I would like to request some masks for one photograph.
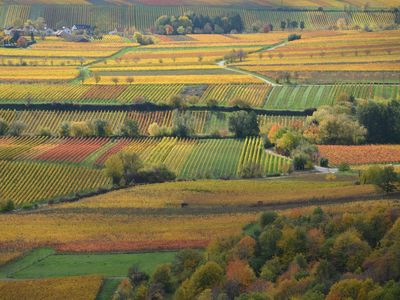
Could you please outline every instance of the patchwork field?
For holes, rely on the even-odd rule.
[[[399,299],[398,243],[400,171],[400,29],[400,0],[248,0],[54,0],[0,0],[0,299],[15,300],[91,299],[95,300],[140,299],[330,299]]]
[[[285,73],[290,75],[284,80],[296,83],[320,83],[324,84],[338,82],[337,76],[340,76],[340,81],[345,82],[398,82],[399,69],[398,56],[400,52],[400,40],[395,32],[370,32],[362,33],[349,31],[343,35],[329,36],[309,37],[294,41],[266,53],[253,53],[246,60],[235,65],[244,70],[258,73],[276,80],[285,81],[279,77]]]
[[[374,194],[374,188],[370,186],[354,186],[351,178],[344,178],[333,181],[324,180],[324,176],[314,175],[314,177],[301,177],[297,179],[257,180],[239,180],[233,186],[230,182],[218,181],[199,181],[188,183],[170,183],[137,187],[124,191],[116,191],[110,194],[86,199],[76,203],[55,205],[36,211],[2,215],[0,221],[4,233],[0,238],[1,252],[6,254],[12,251],[25,251],[35,247],[52,246],[60,251],[79,252],[131,251],[150,249],[177,249],[185,247],[204,247],[210,239],[240,232],[244,224],[255,220],[258,210],[257,205],[261,200],[263,205],[292,203],[296,206],[311,199],[319,199],[323,202],[348,194],[355,198]],[[190,204],[184,209],[180,208],[181,201],[186,201]],[[286,200],[282,202],[278,199],[282,196]],[[16,236],[22,237],[19,241],[15,241]],[[306,192],[303,199],[302,192]],[[366,201],[363,205],[370,205]],[[163,226],[158,225],[161,221]]]
[[[256,166],[260,175],[264,176],[282,173],[287,169],[290,162],[288,158],[264,152],[261,138],[250,138],[243,140],[230,139],[218,140],[200,140],[169,138],[120,139],[96,138],[75,139],[51,138],[2,138],[0,142],[0,160],[1,168],[0,177],[3,183],[0,189],[3,198],[12,200],[19,205],[70,195],[76,193],[106,188],[110,185],[110,180],[104,176],[99,168],[110,155],[123,151],[138,153],[145,163],[156,165],[164,164],[180,178],[236,178],[241,175],[243,168],[250,165]]]

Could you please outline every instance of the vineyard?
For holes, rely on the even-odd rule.
[[[326,145],[319,145],[318,148],[321,156],[328,158],[331,165],[338,165],[344,163],[352,165],[375,164],[381,164],[400,163],[400,145],[374,145],[352,146]]]
[[[6,138],[0,139],[0,180],[5,183],[0,188],[0,193],[4,199],[12,199],[17,204],[29,203],[85,191],[95,190],[109,185],[109,179],[105,178],[96,166],[101,166],[109,156],[121,151],[138,153],[145,163],[156,165],[164,164],[180,178],[236,178],[242,176],[244,168],[252,166],[259,176],[265,176],[287,172],[290,159],[265,152],[260,138],[248,138],[244,140],[229,139],[215,140],[199,140],[172,138],[158,138],[124,139],[116,140],[104,138],[66,138],[22,137],[20,138]]]
[[[400,98],[399,86],[397,85],[357,84],[340,84],[336,85],[311,85],[289,86],[280,86],[274,87],[263,107],[266,109],[279,109],[302,110],[309,108],[316,108],[323,105],[333,105],[341,94],[345,94],[353,96],[356,98],[376,100],[392,100]]]
[[[14,282],[6,281],[0,281],[0,292],[4,299],[48,299],[55,298],[61,300],[66,300],[71,299],[82,300],[95,299],[102,284],[103,279],[99,276],[79,276],[71,277],[48,279],[30,280],[12,281]]]
[[[114,134],[119,135],[123,124],[128,119],[135,120],[138,125],[140,134],[144,136],[149,135],[148,129],[151,124],[156,123],[160,126],[171,128],[173,125],[173,120],[184,114],[176,110],[169,110],[146,112],[148,111],[123,111],[113,110],[83,111],[79,110],[61,111],[29,110],[18,111],[14,110],[0,110],[0,118],[9,123],[20,121],[26,125],[23,134],[34,135],[40,134],[41,130],[45,129],[53,135],[58,136],[60,125],[65,122],[73,123],[74,122],[92,122],[96,120],[103,120],[107,121],[110,129]],[[193,135],[211,135],[217,132],[226,132],[225,135],[229,135],[228,130],[228,121],[231,113],[205,111],[189,111],[185,114],[190,114],[190,125],[193,130]],[[302,127],[305,117],[295,116],[261,115],[258,117],[260,128],[267,125],[278,124],[284,126],[291,126]]]
[[[54,27],[61,20],[65,21],[67,26],[71,26],[74,24],[97,24],[106,21],[105,24],[109,30],[120,27],[136,28],[140,30],[145,30],[152,26],[157,18],[162,15],[181,15],[187,11],[191,11],[200,14],[212,16],[231,14],[236,13],[241,15],[246,27],[249,29],[254,22],[262,20],[268,20],[275,28],[279,28],[281,20],[296,20],[305,22],[306,28],[311,29],[327,29],[336,25],[337,20],[343,18],[351,26],[358,25],[363,26],[368,23],[370,26],[381,25],[390,25],[394,23],[395,14],[391,12],[374,11],[364,12],[317,11],[316,10],[302,11],[285,11],[262,9],[256,9],[235,7],[199,6],[192,6],[193,2],[184,3],[184,6],[165,6],[158,2],[151,3],[156,5],[146,5],[138,4],[126,6],[94,5],[76,5],[80,3],[75,2],[70,5],[39,5],[11,5],[3,4],[0,9],[0,14],[2,22],[0,26],[6,27],[12,24],[16,20],[26,21],[28,19],[35,19],[40,16],[45,18],[49,26]],[[378,6],[383,6],[383,2],[377,2]],[[110,4],[108,0],[102,4]],[[313,6],[311,1],[310,5],[303,6]],[[341,3],[340,8],[344,8]]]
[[[20,161],[0,161],[0,177],[2,184],[0,188],[0,193],[3,199],[10,199],[14,201],[16,205],[21,205],[40,201],[81,192],[95,190],[109,185],[109,180],[102,175],[101,171],[84,167],[69,165],[41,162]]]

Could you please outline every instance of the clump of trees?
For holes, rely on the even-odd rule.
[[[321,106],[312,116],[307,118],[306,123],[306,127],[304,135],[307,139],[314,143],[321,144],[339,144],[348,145],[361,144],[365,142],[367,133],[367,129],[360,123],[354,113],[355,111],[355,103],[353,98],[346,95],[340,95],[337,104],[333,106]]]
[[[238,14],[211,17],[209,16],[199,15],[195,13],[188,13],[180,16],[173,16],[163,15],[156,20],[154,30],[157,34],[170,35],[181,35],[193,33],[198,34],[202,33],[207,34],[216,33],[214,34],[241,33],[244,29],[244,24],[240,15]]]
[[[377,144],[382,143],[400,143],[400,101],[394,100],[388,103],[380,103],[373,101],[362,101],[357,107],[357,119],[367,130],[366,140],[369,143]]]
[[[152,183],[170,181],[175,181],[176,175],[163,165],[158,166],[146,165],[136,153],[126,152],[120,152],[109,157],[105,162],[103,171],[106,177],[109,177],[114,185],[130,185],[136,183]]]
[[[127,279],[120,284],[113,299],[167,299],[172,298],[178,300],[207,299],[237,299],[241,300],[262,299],[398,299],[400,295],[400,258],[398,254],[400,250],[400,221],[398,208],[382,207],[382,209],[372,210],[362,214],[350,212],[332,214],[319,208],[309,213],[298,215],[282,215],[272,211],[264,212],[256,223],[251,224],[254,229],[253,233],[220,238],[211,242],[204,253],[193,250],[183,250],[178,253],[172,263],[160,265],[151,277],[141,272],[136,268],[131,268]]]
[[[13,136],[18,136],[22,135],[26,128],[27,127],[25,123],[19,120],[9,123],[5,120],[0,118],[0,136],[8,135]]]
[[[382,167],[378,166],[372,166],[362,173],[361,178],[361,184],[373,184],[380,190],[388,194],[395,191],[399,189],[400,183],[400,175],[396,173],[393,167],[391,166]]]
[[[248,55],[247,52],[246,52],[242,49],[236,50],[234,49],[224,55],[224,60],[229,63],[233,63],[237,61],[243,62],[241,61],[245,60]]]
[[[258,136],[260,131],[258,124],[257,115],[253,112],[240,111],[232,113],[229,119],[229,130],[234,133],[236,137],[241,138],[252,136]]]
[[[128,119],[125,120],[119,132],[113,132],[111,125],[107,120],[97,119],[92,121],[66,122],[62,122],[59,127],[58,130],[59,135],[63,137],[86,137],[95,136],[104,137],[111,136],[114,134],[126,137],[138,137],[140,134],[139,126],[136,120]]]
[[[141,34],[140,32],[135,32],[133,36],[133,39],[138,43],[141,45],[147,45],[154,44],[154,41],[151,36]]]

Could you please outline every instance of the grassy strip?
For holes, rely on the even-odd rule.
[[[18,269],[12,276],[19,279],[36,278],[46,278],[71,276],[92,275],[94,274],[109,277],[121,277],[126,276],[130,267],[135,266],[144,273],[152,274],[158,265],[170,262],[172,262],[177,252],[149,252],[147,253],[129,253],[107,254],[61,254],[51,255],[39,261],[37,260],[32,264],[22,269]]]
[[[54,254],[56,250],[46,248],[38,249],[31,252],[19,259],[15,261],[5,265],[0,268],[0,278],[9,278],[14,276],[12,275],[27,268],[41,261]]]

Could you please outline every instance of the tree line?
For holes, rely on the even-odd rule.
[[[190,13],[179,16],[171,16],[165,15],[161,16],[155,21],[154,28],[155,33],[159,34],[168,35],[201,34],[199,33],[209,34],[213,33],[217,34],[240,33],[244,31],[244,24],[240,15],[236,14],[219,16],[212,17],[194,13]]]

